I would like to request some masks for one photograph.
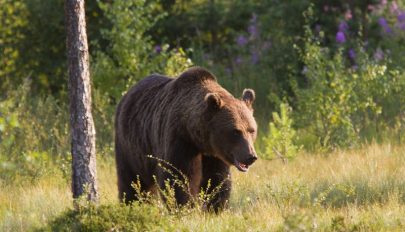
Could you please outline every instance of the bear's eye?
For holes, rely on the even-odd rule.
[[[238,129],[233,129],[232,132],[233,135],[236,136],[240,136],[242,133],[242,131]]]
[[[253,134],[255,133],[255,130],[251,128],[250,127],[247,131],[248,133]]]

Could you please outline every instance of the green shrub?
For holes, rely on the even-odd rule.
[[[168,45],[158,45],[154,46],[150,37],[147,32],[162,15],[157,17],[153,15],[156,4],[152,3],[148,3],[144,0],[117,0],[119,1],[107,2],[99,1],[99,5],[105,15],[107,20],[111,27],[101,29],[101,34],[103,39],[108,42],[105,48],[101,49],[100,41],[92,41],[98,48],[93,57],[92,70],[95,87],[107,96],[115,99],[119,99],[125,91],[139,80],[153,73],[158,73],[175,75],[192,65],[191,61],[188,59],[182,49],[170,50]]]
[[[360,135],[371,128],[383,129],[387,127],[387,118],[400,119],[403,99],[399,94],[398,90],[405,87],[404,75],[398,70],[393,69],[389,70],[386,64],[374,60],[361,49],[356,49],[356,57],[353,63],[344,58],[344,53],[349,51],[342,45],[335,54],[329,48],[321,46],[321,38],[315,39],[308,28],[306,39],[305,49],[300,51],[303,62],[305,66],[304,73],[307,83],[305,87],[296,89],[298,104],[298,120],[302,127],[307,128],[310,133],[314,133],[319,139],[320,145],[327,148],[348,147],[355,145],[359,142]],[[398,104],[396,110],[391,107]],[[362,47],[361,42],[357,47]]]
[[[284,221],[282,226],[279,229],[279,231],[290,231],[299,232],[312,231],[316,231],[317,227],[316,219],[316,215],[311,212],[307,212],[303,211],[305,212],[293,212],[283,216]]]
[[[269,122],[269,128],[268,133],[263,139],[264,144],[265,148],[264,158],[269,159],[280,158],[284,161],[286,159],[290,159],[294,158],[299,150],[299,147],[294,144],[294,141],[296,132],[292,126],[292,119],[290,118],[291,108],[288,104],[282,103],[280,106],[280,114],[276,112],[273,113],[273,122]]]
[[[6,181],[12,181],[20,177],[28,177],[34,180],[47,172],[46,166],[57,159],[60,165],[64,165],[69,151],[70,143],[69,143],[67,114],[67,110],[63,110],[60,103],[51,96],[46,98],[36,97],[31,97],[31,93],[30,82],[26,81],[21,87],[13,91],[8,92],[5,99],[0,99],[0,179]]]
[[[175,225],[169,216],[157,207],[149,204],[143,204],[135,203],[130,205],[120,204],[114,204],[97,206],[91,205],[82,207],[78,210],[69,210],[62,214],[52,221],[46,227],[38,229],[41,231],[177,231]]]
[[[0,9],[0,19],[1,17],[0,26],[0,55],[2,62],[0,62],[0,90],[4,90],[10,83],[10,76],[19,70],[17,64],[16,64],[21,55],[18,50],[17,46],[23,41],[24,35],[23,28],[27,26],[28,22],[26,18],[28,14],[28,11],[25,5],[20,1],[0,0],[0,5],[2,6]]]

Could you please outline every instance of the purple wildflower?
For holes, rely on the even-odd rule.
[[[384,17],[382,17],[378,19],[378,21],[379,25],[383,27],[387,27],[388,25],[388,23]]]
[[[392,33],[392,30],[388,24],[387,20],[383,17],[381,17],[380,19],[379,17],[378,23],[384,30],[387,33]]]
[[[374,54],[373,56],[374,58],[377,62],[383,60],[384,58],[384,52],[380,49],[382,48],[377,48],[377,49]]]
[[[348,55],[351,60],[354,60],[356,58],[356,54],[355,50],[351,48],[348,52]]]
[[[236,65],[237,64],[241,64],[242,62],[242,61],[241,57],[238,56],[235,60]]]
[[[344,33],[340,31],[338,33],[337,31],[336,38],[336,42],[339,43],[344,43],[346,42],[346,38]]]
[[[343,21],[342,20],[339,24],[339,31],[342,32],[346,32],[348,29],[349,28],[347,22]]]
[[[258,32],[257,30],[257,26],[253,24],[251,25],[250,26],[249,24],[248,31],[253,38],[257,37]]]
[[[402,30],[405,30],[405,22],[401,22],[403,23],[398,24],[398,28]]]
[[[162,47],[160,45],[156,45],[154,49],[155,53],[160,53],[162,51]]]
[[[250,19],[250,23],[248,27],[248,31],[252,39],[253,38],[259,37],[258,36],[258,31],[257,20],[257,16],[254,12],[252,15],[252,18]]]
[[[397,18],[398,22],[402,22],[405,21],[405,12],[403,11],[402,11],[398,14]]]
[[[245,46],[248,42],[247,38],[245,36],[241,35],[239,37],[238,35],[237,41],[236,41],[239,46]]]

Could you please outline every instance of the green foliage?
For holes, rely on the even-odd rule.
[[[151,205],[135,203],[130,205],[118,204],[114,204],[98,206],[92,205],[81,206],[78,210],[69,210],[64,213],[49,223],[49,225],[44,228],[39,229],[39,231],[175,231],[176,227],[171,221],[171,218],[166,215],[157,207]]]
[[[92,93],[93,107],[92,105],[93,116],[96,132],[96,148],[97,154],[102,155],[109,155],[113,154],[114,150],[114,140],[113,138],[115,109],[116,109],[112,100],[107,94],[98,89],[94,89]]]
[[[165,67],[163,72],[167,75],[171,77],[175,77],[185,70],[187,68],[193,65],[192,61],[188,58],[185,52],[182,48],[178,48],[180,49],[169,52],[169,56],[165,57],[165,63],[166,61]]]
[[[192,64],[185,56],[185,54],[181,49],[169,51],[168,45],[160,46],[154,48],[150,37],[146,33],[156,21],[160,17],[154,18],[152,14],[156,5],[152,3],[147,4],[145,0],[133,0],[127,1],[119,0],[121,1],[107,2],[99,1],[99,5],[112,28],[101,29],[101,35],[108,43],[105,50],[97,50],[94,56],[94,62],[92,66],[95,87],[101,91],[115,98],[122,96],[122,93],[139,80],[153,73],[160,72],[166,74],[166,71],[174,75],[179,73]]]
[[[0,90],[4,90],[10,83],[7,83],[10,81],[11,75],[15,73],[18,69],[17,62],[21,55],[19,50],[15,47],[25,38],[25,36],[22,30],[26,26],[28,22],[26,18],[28,13],[25,5],[21,1],[5,0],[0,0],[0,5],[2,6],[0,9],[0,60],[1,58],[0,67]]]
[[[230,0],[216,1],[202,0],[194,1],[184,0],[176,1],[158,0],[159,6],[159,11],[167,13],[167,17],[159,19],[155,26],[152,27],[152,33],[154,41],[166,41],[173,46],[193,47],[193,45],[202,46],[206,52],[215,53],[215,56],[220,59],[228,59],[225,50],[227,50],[234,41],[234,35],[239,31],[244,30],[251,15],[259,6],[261,1],[236,1]]]
[[[315,231],[317,228],[316,222],[316,218],[313,214],[306,212],[293,212],[283,216],[284,221],[282,227],[281,225],[280,231],[292,231],[296,232]]]
[[[3,90],[23,83],[25,78],[30,77],[34,80],[32,84],[35,91],[43,93],[53,91],[56,96],[57,91],[61,91],[61,82],[64,76],[63,73],[66,69],[65,62],[65,37],[63,19],[63,2],[58,0],[17,0],[13,1],[3,0],[0,3],[1,7],[0,12],[1,21],[0,28],[0,52],[2,61],[0,65],[0,74]]]
[[[46,166],[49,165],[53,158],[57,158],[60,165],[65,165],[64,161],[67,157],[69,146],[67,116],[53,97],[42,98],[38,97],[31,98],[30,93],[31,93],[30,82],[26,81],[21,87],[13,91],[7,93],[6,99],[0,100],[0,179],[7,181],[12,181],[21,177],[28,177],[34,180],[47,172]]]
[[[355,145],[359,142],[359,137],[363,132],[373,128],[386,129],[387,117],[400,120],[403,98],[399,94],[398,90],[403,89],[405,81],[399,70],[392,69],[388,72],[386,64],[374,61],[361,49],[356,50],[357,55],[354,66],[344,59],[345,47],[340,47],[335,54],[329,48],[321,46],[319,40],[314,40],[311,32],[307,30],[305,49],[300,51],[303,62],[305,66],[304,73],[307,83],[304,88],[295,88],[298,100],[298,121],[318,137],[320,145],[327,148],[348,147]],[[391,107],[396,103],[400,105],[396,110]],[[382,114],[390,114],[384,118]]]
[[[117,101],[128,88],[142,78],[153,73],[160,73],[175,76],[193,63],[207,67],[218,76],[219,82],[238,97],[245,87],[254,88],[258,97],[255,106],[255,115],[260,123],[270,121],[271,114],[282,101],[287,101],[295,111],[294,125],[300,133],[300,139],[307,147],[333,149],[339,147],[351,147],[365,140],[375,139],[379,141],[391,139],[402,143],[404,128],[404,97],[402,93],[405,86],[403,66],[404,3],[400,1],[360,1],[349,4],[345,1],[327,2],[323,0],[263,1],[215,1],[201,0],[185,1],[147,0],[114,1],[86,1],[86,12],[88,37],[90,42],[91,66],[94,88],[94,104],[96,128],[101,141],[108,146],[97,145],[104,153],[111,152],[113,112]],[[31,89],[33,96],[52,94],[59,107],[66,107],[61,103],[66,95],[66,61],[63,2],[58,0],[0,0],[0,76],[1,80],[0,89],[4,95],[28,77],[32,80]],[[337,31],[345,34],[345,42],[336,42]],[[311,13],[301,14],[311,5]]]
[[[64,20],[64,2],[59,0],[0,0],[0,55],[1,59],[0,66],[1,90],[5,91],[23,83],[27,77],[32,78],[32,89],[35,94],[47,94],[52,93],[54,97],[60,95],[66,87],[66,40]],[[88,32],[90,40],[95,40],[100,39],[99,31],[103,21],[103,17],[100,13],[96,1],[86,1],[86,18],[88,22]],[[92,45],[89,50],[92,51]]]
[[[161,189],[157,183],[156,192],[143,192],[140,179],[133,182],[132,186],[138,197],[138,201],[132,203],[128,205],[123,203],[113,204],[96,205],[88,201],[85,197],[75,200],[76,210],[68,210],[51,221],[45,226],[38,229],[40,231],[108,231],[112,230],[123,231],[178,231],[182,225],[175,220],[191,214],[197,214],[208,213],[206,206],[209,201],[219,193],[221,185],[209,193],[205,192],[212,187],[210,186],[201,190],[197,196],[192,196],[190,192],[189,181],[184,174],[169,163],[163,160],[149,156],[159,162],[159,167],[163,172],[167,172],[175,178],[173,182],[165,181],[165,186]],[[190,196],[190,201],[184,205],[177,205],[174,190],[178,187]]]
[[[269,122],[269,127],[268,134],[263,139],[265,146],[265,154],[264,158],[269,159],[280,158],[284,161],[286,159],[290,159],[294,158],[299,150],[299,147],[294,144],[294,141],[296,132],[292,126],[293,123],[290,117],[291,109],[288,104],[282,103],[280,106],[280,114],[276,112],[273,113],[273,122]]]

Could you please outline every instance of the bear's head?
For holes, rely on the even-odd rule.
[[[229,165],[234,165],[239,171],[246,172],[257,158],[257,156],[253,145],[257,135],[257,125],[253,115],[253,107],[252,105],[255,99],[255,94],[253,90],[249,89],[244,89],[241,99],[236,99],[228,93],[221,92],[219,93],[208,93],[205,97],[205,101],[207,106],[208,124],[208,134],[210,150],[212,151],[213,155],[222,160]]]

